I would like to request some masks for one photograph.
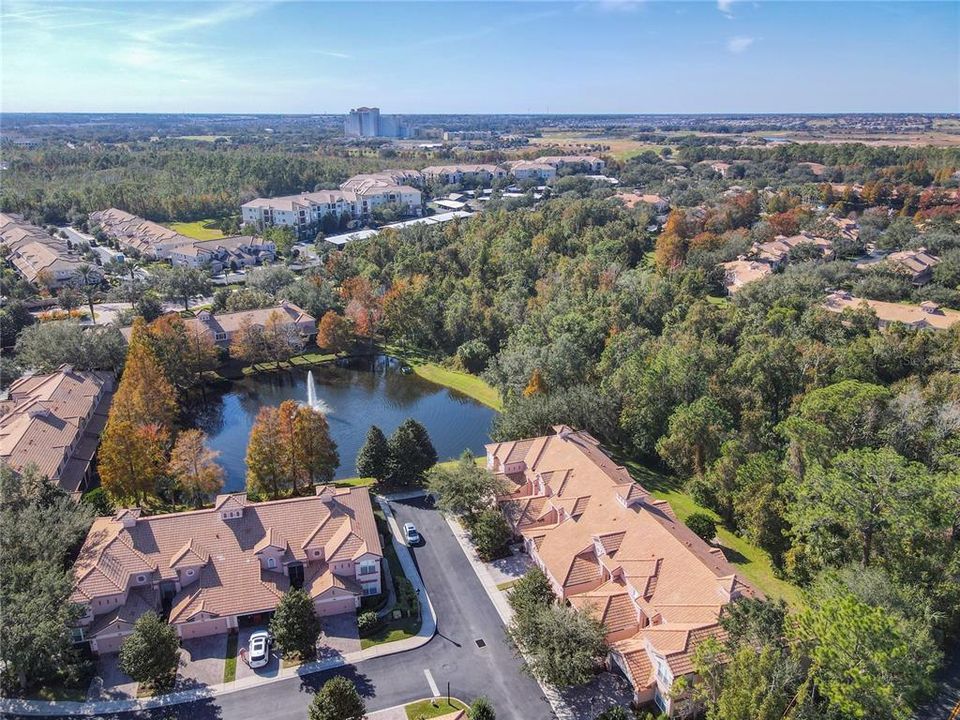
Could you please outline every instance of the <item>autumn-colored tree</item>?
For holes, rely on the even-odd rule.
[[[290,323],[279,311],[272,311],[264,325],[263,332],[268,359],[275,362],[285,361],[302,350],[304,345],[304,340],[298,328]]]
[[[279,498],[283,492],[291,488],[292,484],[286,470],[281,451],[280,419],[278,409],[271,406],[262,406],[258,413],[249,438],[246,455],[247,475],[247,490],[256,494],[266,494],[272,499]]]
[[[262,406],[255,422],[247,449],[248,487],[276,498],[286,491],[299,492],[304,485],[331,481],[339,461],[336,444],[330,436],[328,423],[324,415],[292,400],[286,400],[278,407]]]
[[[343,352],[351,346],[353,339],[351,325],[349,320],[333,311],[328,311],[323,316],[318,325],[318,331],[316,342],[318,346],[335,352]]]
[[[140,425],[155,425],[167,432],[171,429],[177,408],[176,393],[155,355],[150,343],[147,327],[142,318],[137,318],[134,322],[123,373],[111,406],[110,418]]]
[[[155,494],[158,481],[163,477],[166,469],[165,452],[169,438],[167,432],[156,424],[140,425],[132,421],[111,416],[103,433],[98,455],[98,469],[102,485],[111,497],[119,501],[135,500],[142,501],[146,496]]]
[[[223,487],[224,471],[216,462],[219,452],[209,449],[206,445],[206,435],[198,429],[190,429],[180,433],[173,448],[169,464],[170,475],[175,479],[178,488],[188,499],[191,503],[198,507],[208,498]]]
[[[201,332],[199,328],[187,326],[177,313],[169,313],[158,318],[149,325],[148,341],[156,358],[170,382],[178,389],[185,390],[200,384],[204,372],[215,369],[218,363],[219,351],[209,333]]]
[[[253,324],[249,317],[242,319],[238,329],[231,340],[230,353],[233,358],[252,364],[263,362],[269,358],[263,328]]]
[[[344,315],[353,322],[353,330],[357,336],[368,338],[377,332],[382,316],[381,304],[369,279],[362,276],[353,276],[343,281],[340,291],[345,307]]]
[[[427,301],[425,296],[427,281],[424,275],[415,275],[408,279],[403,278],[396,280],[391,288],[383,297],[383,328],[394,339],[415,347],[428,345],[432,342],[435,306]]]
[[[678,235],[664,231],[656,240],[654,255],[655,265],[662,271],[672,270],[681,267],[686,259],[687,242]]]
[[[544,394],[547,390],[546,384],[539,368],[535,368],[532,373],[529,381],[523,392],[523,397],[530,397],[534,395]]]
[[[292,436],[289,441],[293,449],[291,454],[294,460],[294,475],[297,480],[303,480],[311,484],[332,482],[339,460],[336,444],[330,436],[328,423],[324,414],[305,406],[299,406],[292,425]]]

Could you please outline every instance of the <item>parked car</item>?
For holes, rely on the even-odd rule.
[[[259,631],[254,633],[250,636],[248,650],[248,662],[250,667],[256,669],[264,666],[268,664],[270,656],[270,647],[272,639],[269,633],[265,631]]]
[[[415,545],[420,542],[421,538],[417,529],[413,523],[406,523],[404,526],[404,535],[408,545]]]

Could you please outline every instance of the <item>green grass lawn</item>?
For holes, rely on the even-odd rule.
[[[183,222],[171,223],[168,227],[181,234],[199,240],[208,240],[219,239],[225,237],[224,233],[213,224],[217,221],[213,219],[205,219],[192,222]]]
[[[226,649],[223,680],[224,683],[232,682],[236,679],[236,675],[238,651],[238,634],[232,632],[228,637]]]
[[[458,711],[467,709],[467,705],[451,697],[451,701],[448,705],[446,698],[442,698],[435,706],[432,699],[427,699],[406,705],[405,708],[406,715],[408,720],[416,720],[419,718],[424,718],[429,719],[443,716]]]
[[[728,560],[742,573],[744,577],[770,598],[783,598],[792,608],[799,608],[802,604],[799,588],[776,576],[769,554],[723,527],[716,513],[699,505],[682,489],[679,479],[658,473],[635,461],[616,456],[617,461],[627,467],[633,477],[659,499],[667,500],[681,522],[695,512],[701,512],[709,515],[717,521],[717,534]]]
[[[498,391],[477,376],[443,367],[432,358],[420,351],[394,345],[386,344],[382,346],[384,352],[399,359],[411,367],[417,375],[429,381],[458,391],[498,411],[502,411],[502,402]]]
[[[421,619],[417,616],[386,620],[376,632],[366,637],[361,638],[361,650],[372,646],[404,639],[416,636],[421,626]],[[387,542],[384,546],[384,556],[387,560],[396,590],[396,578],[406,577],[397,555],[396,550],[392,542]],[[378,526],[382,527],[386,526],[386,520],[381,510],[378,506],[374,512],[378,520]]]
[[[39,688],[29,695],[30,699],[52,702],[61,701],[66,701],[85,702],[87,695],[87,688],[71,685],[67,685],[56,683]]]

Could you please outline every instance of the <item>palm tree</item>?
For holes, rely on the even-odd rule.
[[[82,263],[77,266],[76,273],[82,284],[80,289],[86,297],[90,311],[92,323],[96,324],[95,314],[93,302],[93,297],[97,283],[93,282],[98,278],[96,272],[92,266],[87,263]]]

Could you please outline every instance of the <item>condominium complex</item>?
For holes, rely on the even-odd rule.
[[[420,182],[420,172],[407,170],[387,170],[380,173],[357,175],[344,182],[338,190],[325,190],[271,198],[257,198],[241,205],[242,223],[260,226],[288,226],[301,231],[322,224],[326,217],[331,216],[338,220],[346,215],[350,220],[366,219],[375,208],[390,204],[400,206],[408,215],[420,215],[422,211],[422,195],[420,190],[405,182]]]
[[[355,612],[364,596],[380,594],[383,552],[367,489],[318,486],[316,495],[268,502],[249,502],[244,493],[220,495],[209,509],[144,517],[138,508],[128,508],[95,520],[74,568],[75,588],[71,599],[86,610],[75,629],[76,641],[88,641],[94,653],[117,652],[139,617],[148,612],[169,608],[168,620],[182,639],[222,634],[270,616],[290,587],[300,587],[309,595],[318,616]]]
[[[63,365],[54,373],[23,376],[10,385],[7,401],[0,402],[0,462],[19,472],[31,465],[36,467],[40,474],[57,483],[67,492],[78,493],[87,488],[90,472],[90,464],[95,453],[113,395],[114,377],[112,373],[74,370],[70,365]]]
[[[557,425],[553,435],[487,445],[487,468],[502,477],[509,491],[497,499],[515,533],[520,536],[533,562],[544,572],[559,599],[594,614],[606,627],[610,651],[608,663],[619,668],[632,684],[636,703],[654,702],[669,715],[689,701],[674,691],[674,682],[680,677],[692,678],[695,650],[707,638],[724,636],[719,620],[728,602],[757,594],[730,565],[719,548],[712,547],[679,521],[668,503],[653,497],[622,467],[613,462],[588,433]]]
[[[78,269],[86,261],[61,238],[52,236],[41,228],[26,222],[21,217],[10,214],[0,214],[0,245],[8,252],[10,262],[21,276],[33,285],[54,288],[85,283],[99,283],[102,277],[101,271],[92,263],[86,263],[89,267],[85,278],[81,278]]]
[[[459,184],[465,181],[481,182],[487,184],[496,179],[504,179],[509,174],[507,170],[496,165],[490,164],[451,164],[425,167],[421,172],[426,181],[444,184]]]

